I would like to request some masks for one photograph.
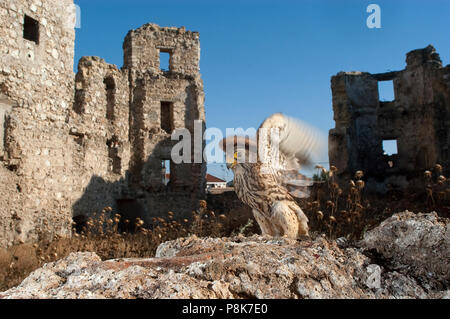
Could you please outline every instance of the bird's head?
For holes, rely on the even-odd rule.
[[[256,163],[257,159],[257,150],[255,141],[247,137],[233,136],[229,136],[231,137],[224,138],[219,145],[220,145],[221,149],[225,152],[227,168],[231,168],[234,172],[237,166],[244,164],[252,163]]]

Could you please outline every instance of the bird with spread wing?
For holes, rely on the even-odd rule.
[[[304,123],[280,113],[276,113],[267,118],[258,129],[256,138],[237,136],[229,136],[221,141],[220,146],[226,155],[228,167],[232,169],[234,174],[234,187],[238,198],[252,208],[253,214],[261,229],[263,235],[282,236],[295,239],[304,236],[308,236],[308,219],[296,202],[294,198],[304,198],[309,196],[308,188],[313,182],[299,173],[300,167],[311,164],[312,156],[317,155],[323,145],[320,134],[315,130]]]

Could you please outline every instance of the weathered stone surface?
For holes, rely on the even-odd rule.
[[[444,240],[449,234],[442,231],[443,224],[433,214],[413,216],[406,212],[393,217],[367,235],[365,244],[385,252],[389,257],[394,251],[399,255],[398,266],[402,265],[404,269],[392,270],[381,265],[361,248],[350,247],[343,249],[321,237],[311,241],[296,241],[280,238],[270,238],[261,236],[225,238],[204,238],[190,237],[164,243],[159,246],[155,258],[143,259],[128,259],[101,261],[95,253],[75,253],[59,261],[47,264],[34,272],[18,286],[0,294],[0,298],[449,298],[448,286],[438,290],[423,285],[415,276],[415,271],[404,271],[407,267],[420,265],[406,252],[397,251],[394,246],[403,247],[408,240],[416,255],[420,253],[421,241],[424,248],[423,253],[433,260],[439,256],[445,260],[445,252],[434,244]],[[398,220],[410,225],[406,234],[390,231]],[[436,231],[432,239],[421,236],[413,237],[415,230],[424,231],[427,227]],[[394,234],[400,237],[390,238],[394,243],[389,248],[379,247],[377,243],[384,245],[382,236]],[[442,271],[437,267],[436,272]]]
[[[415,278],[419,278],[424,285],[442,287],[449,284],[450,276],[450,223],[448,219],[444,218],[439,218],[436,213],[424,214],[417,214],[407,211],[395,215],[382,222],[380,226],[366,233],[361,243],[362,247],[369,249],[374,249],[388,261],[389,267],[414,276]]]
[[[4,247],[15,242],[25,241],[36,239],[41,230],[48,228],[49,232],[64,235],[70,234],[71,215],[70,204],[72,199],[71,186],[73,182],[70,162],[72,152],[66,120],[67,113],[72,103],[74,76],[73,70],[75,26],[75,8],[72,0],[50,0],[46,1],[32,0],[1,0],[0,5],[0,127],[2,134],[0,152],[0,195],[0,246]],[[25,37],[25,23],[28,18],[36,20],[38,29],[36,38]]]

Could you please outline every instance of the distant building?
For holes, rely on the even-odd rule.
[[[207,190],[214,188],[225,188],[227,187],[227,183],[226,181],[209,174],[206,174],[206,185]]]

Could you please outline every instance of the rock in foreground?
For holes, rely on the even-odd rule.
[[[445,298],[449,296],[447,279],[439,267],[425,268],[440,285],[424,285],[420,279],[423,274],[416,271],[420,261],[406,257],[407,253],[398,254],[395,247],[402,248],[407,234],[397,234],[404,239],[392,240],[389,247],[376,247],[377,235],[386,236],[386,231],[379,229],[403,220],[406,224],[412,219],[417,223],[435,223],[441,231],[437,234],[448,244],[449,223],[440,221],[427,215],[406,216],[399,214],[397,219],[388,220],[368,234],[366,238],[356,247],[339,248],[335,242],[319,238],[312,241],[300,241],[262,237],[204,238],[190,237],[164,243],[159,247],[155,258],[141,259],[122,259],[103,261],[94,253],[74,253],[59,261],[47,264],[35,271],[18,286],[0,294],[0,298]],[[429,247],[425,245],[427,258],[445,258],[445,245]],[[381,257],[395,260],[396,268],[388,268],[383,264],[376,264]],[[415,257],[423,246],[421,241],[410,241]],[[370,252],[376,249],[377,258]]]

